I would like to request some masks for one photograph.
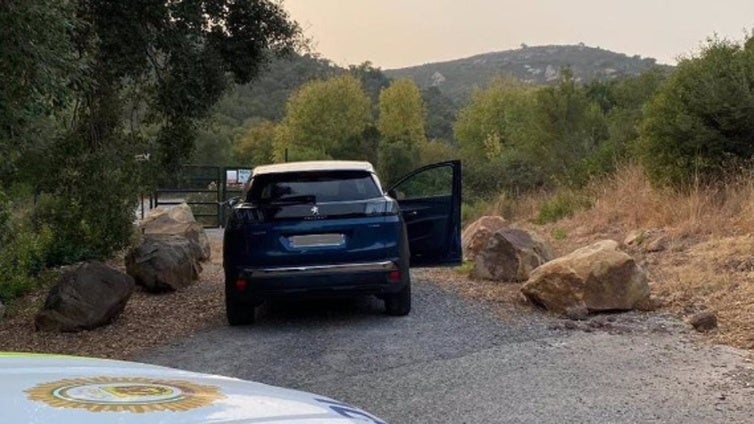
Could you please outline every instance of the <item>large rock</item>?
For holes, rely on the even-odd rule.
[[[495,232],[505,227],[506,223],[505,219],[499,216],[483,216],[466,227],[462,234],[463,260],[472,261],[476,256],[486,245],[491,235]]]
[[[611,240],[605,240],[577,250],[568,255],[549,262],[534,270],[522,289],[523,294],[531,301],[552,311],[565,314],[572,309],[585,308],[590,312],[628,310],[636,308],[649,302],[650,291],[645,272],[637,265],[632,257],[618,249],[618,243]]]
[[[182,235],[190,241],[192,252],[198,260],[203,261],[210,259],[211,253],[209,240],[202,225],[196,221],[190,207],[185,203],[173,207],[167,208],[162,207],[154,209],[148,213],[144,220],[140,224],[140,229],[143,234],[169,234]]]
[[[157,293],[177,290],[186,287],[198,278],[201,268],[191,249],[191,244],[184,236],[167,234],[149,234],[144,236],[140,243],[129,251],[125,259],[127,273],[132,276],[137,284],[143,287],[148,291]]]
[[[521,229],[508,229],[497,230],[490,236],[486,245],[475,257],[472,277],[491,280],[511,282],[526,281],[529,277],[530,272],[539,266],[553,259],[554,255],[549,244],[536,235]]]
[[[37,330],[71,332],[91,329],[108,324],[122,312],[135,287],[133,278],[100,262],[88,262],[72,270],[66,271],[49,292],[44,305],[35,317],[35,326]]]

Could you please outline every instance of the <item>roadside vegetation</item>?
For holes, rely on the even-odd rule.
[[[437,87],[422,90],[412,79],[391,79],[369,63],[342,69],[313,54],[290,54],[305,47],[297,24],[272,0],[195,2],[205,8],[197,11],[180,2],[42,1],[11,0],[0,18],[0,80],[0,227],[0,301],[7,302],[45,283],[44,269],[94,258],[105,259],[132,243],[134,214],[139,194],[170,178],[185,163],[256,165],[287,160],[345,159],[368,160],[377,166],[386,185],[421,164],[459,158],[464,161],[464,222],[491,213],[539,227],[564,252],[588,240],[603,237],[620,239],[633,230],[667,234],[671,247],[658,255],[645,255],[658,291],[672,307],[683,308],[699,304],[720,311],[724,336],[752,348],[754,342],[726,325],[754,333],[750,283],[754,266],[749,263],[754,200],[754,35],[741,42],[710,38],[695,55],[682,59],[676,68],[656,67],[636,76],[581,81],[565,66],[550,85],[533,85],[503,74],[459,104]],[[249,19],[266,25],[245,25]]]
[[[754,174],[750,171],[730,176],[724,184],[705,185],[697,184],[684,190],[655,186],[642,167],[635,162],[619,166],[615,173],[593,181],[578,190],[531,193],[515,200],[503,195],[478,213],[500,215],[517,225],[527,227],[547,238],[559,254],[565,254],[599,240],[613,239],[623,243],[633,232],[635,241],[625,247],[648,272],[653,293],[661,304],[682,317],[704,310],[713,311],[720,319],[720,329],[711,336],[715,341],[754,350],[754,287],[751,282],[754,277],[754,237],[752,233],[754,226]],[[569,214],[558,219],[542,221],[543,212],[551,210],[553,202],[560,204],[564,192],[589,201],[567,207]],[[500,290],[510,299],[510,289],[488,284],[475,295],[493,299]]]
[[[105,259],[131,243],[138,194],[170,176],[191,157],[199,131],[226,90],[235,83],[249,83],[272,57],[291,53],[302,44],[299,29],[277,2],[265,0],[247,1],[167,2],[159,0],[127,2],[60,0],[11,0],[4,2],[0,20],[0,172],[0,303],[9,301],[43,284],[39,274],[46,268],[89,259]],[[152,161],[138,161],[148,156]]]

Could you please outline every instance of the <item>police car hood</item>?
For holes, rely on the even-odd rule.
[[[0,422],[7,423],[172,423],[299,423],[314,424],[383,423],[378,419],[361,410],[325,397],[232,378],[197,373],[131,362],[51,355],[0,353]]]

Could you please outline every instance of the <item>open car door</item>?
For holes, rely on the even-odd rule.
[[[416,170],[399,180],[387,193],[398,201],[407,229],[410,252],[410,266],[429,266],[460,265],[462,261],[461,240],[461,161],[456,160],[432,164]]]

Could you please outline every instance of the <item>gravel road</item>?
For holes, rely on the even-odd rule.
[[[343,301],[273,304],[262,308],[256,325],[245,328],[218,327],[165,346],[142,357],[141,361],[196,371],[233,376],[322,394],[357,405],[393,423],[615,423],[658,422],[669,423],[754,422],[754,366],[745,352],[726,347],[707,345],[675,319],[659,314],[634,313],[599,316],[584,322],[565,321],[515,306],[501,316],[489,303],[467,300],[432,283],[414,279],[414,309],[409,317],[395,318],[383,315],[381,302],[369,299]]]

